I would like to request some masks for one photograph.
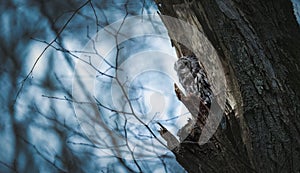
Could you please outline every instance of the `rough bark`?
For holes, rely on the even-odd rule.
[[[232,96],[237,105],[227,105],[234,107],[226,118],[228,123],[225,130],[220,128],[207,144],[200,146],[196,143],[184,141],[173,151],[179,163],[189,172],[300,172],[300,98],[300,72],[299,68],[300,62],[300,29],[293,12],[291,1],[268,1],[254,0],[250,1],[234,0],[207,0],[203,1],[171,0],[156,1],[162,14],[176,17],[197,26],[207,37],[216,49],[226,74],[228,96]],[[187,50],[179,44],[173,43],[181,54],[186,54]],[[166,24],[167,28],[171,30],[172,24]],[[190,40],[194,43],[200,43],[200,40]]]

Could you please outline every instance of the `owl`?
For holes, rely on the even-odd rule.
[[[208,116],[212,100],[213,93],[207,77],[206,73],[204,69],[200,64],[198,60],[195,56],[183,56],[175,63],[174,68],[178,75],[179,81],[185,90],[186,95],[182,92],[176,84],[174,84],[176,94],[178,98],[186,107],[192,115],[193,120],[190,119],[184,127],[178,131],[177,135],[182,142],[185,138],[190,141],[198,141],[201,133],[201,130],[205,124],[206,120]]]
[[[212,95],[213,95],[206,73],[204,69],[200,64],[198,60],[195,56],[191,55],[193,56],[184,56],[182,57],[175,63],[174,68],[177,73],[179,80],[179,81],[185,90],[186,92],[186,97],[198,98],[201,100],[199,100],[201,104],[198,105],[202,106],[201,105],[208,108],[209,109],[211,105]],[[177,86],[175,86],[175,91],[177,95],[178,98],[179,95],[179,90]]]

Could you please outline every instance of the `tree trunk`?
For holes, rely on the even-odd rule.
[[[250,1],[234,0],[207,0],[203,1],[187,0],[162,0],[156,2],[162,14],[176,17],[194,25],[205,34],[216,50],[225,70],[228,91],[235,101],[237,105],[228,105],[234,107],[227,116],[227,125],[225,129],[219,128],[209,142],[200,146],[194,143],[182,142],[179,147],[172,150],[180,164],[189,172],[300,172],[300,123],[299,119],[300,113],[300,77],[299,73],[300,57],[300,29],[293,12],[292,2],[280,0],[274,1],[268,1],[254,0]],[[175,44],[177,50],[184,52],[184,47]],[[194,43],[200,43],[200,40],[190,40]],[[168,24],[167,29],[173,26]]]

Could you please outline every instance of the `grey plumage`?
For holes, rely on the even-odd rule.
[[[176,71],[179,78],[179,82],[181,83],[185,90],[187,94],[187,96],[190,95],[196,96],[200,98],[203,103],[208,107],[210,107],[211,103],[212,91],[210,88],[210,84],[209,84],[207,76],[203,67],[201,67],[199,62],[197,58],[194,56],[184,56],[179,59],[175,64],[174,68]]]
[[[174,84],[175,93],[178,98],[186,107],[192,115],[193,119],[189,119],[188,123],[183,128],[179,130],[177,134],[181,142],[186,139],[189,141],[198,141],[201,133],[201,130],[205,124],[205,120],[207,119],[212,101],[213,94],[204,68],[200,64],[198,60],[195,56],[183,56],[175,63],[174,68],[176,70],[179,81],[185,90],[186,95],[182,92],[176,84]],[[160,132],[161,136],[167,141],[167,145],[169,149],[173,149],[180,144],[176,137],[168,131],[165,127],[158,123],[161,127]]]
[[[186,94],[184,95],[182,91],[178,87],[175,83],[175,92],[178,98],[186,107],[192,115],[193,120],[189,120],[188,124],[178,131],[177,134],[182,142],[185,139],[187,139],[190,141],[198,141],[201,133],[201,129],[202,129],[208,116],[213,94],[205,71],[203,67],[200,64],[198,60],[195,56],[183,56],[175,63],[174,68],[176,70],[179,80],[179,81],[185,90]]]

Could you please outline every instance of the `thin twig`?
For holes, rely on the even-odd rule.
[[[54,96],[42,95],[40,96],[45,97],[46,97],[46,98],[58,100],[72,102],[70,103],[83,104],[95,104],[104,108],[112,112],[121,113],[132,115],[133,113],[122,111],[115,110],[104,105],[98,100],[94,97],[94,98],[96,102],[80,101],[76,101],[72,99],[66,97],[66,96],[63,98]]]
[[[67,26],[78,12],[92,0],[89,0],[86,2],[77,9],[75,10],[71,16],[63,26],[58,32],[56,36],[44,49],[37,58],[34,63],[30,71],[23,80],[22,80],[20,89],[18,90],[15,98],[14,103],[15,104],[25,84],[25,83],[29,77],[32,73],[36,66],[39,61],[48,48],[58,39]]]
[[[12,166],[11,166],[8,164],[0,160],[0,164],[1,164],[10,169],[14,171],[15,172],[17,172],[15,168]]]
[[[54,167],[58,170],[62,172],[67,173],[66,171],[61,168],[58,167],[55,163],[51,161],[42,154],[35,145],[31,143],[27,140],[21,136],[19,135],[18,135],[23,141],[24,142],[32,147],[37,153],[40,157]]]

